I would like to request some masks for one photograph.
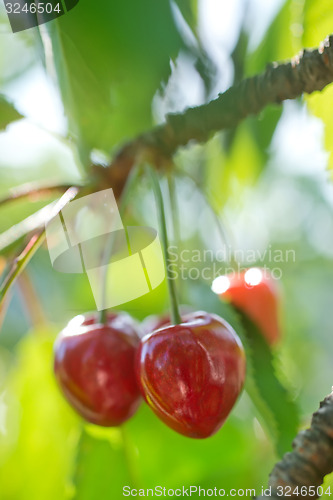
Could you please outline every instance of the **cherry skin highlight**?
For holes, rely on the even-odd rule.
[[[278,309],[279,300],[277,287],[274,279],[264,270],[255,268],[251,268],[241,273],[226,275],[225,288],[221,293],[217,292],[221,298],[225,299],[242,312],[246,314],[258,327],[268,343],[273,346],[281,337],[281,334],[279,326]]]
[[[205,438],[214,434],[223,424],[235,403],[243,387],[246,367],[245,354],[239,338],[230,325],[217,315],[201,312],[184,315],[182,324],[163,327],[142,339],[136,355],[136,374],[141,391],[148,405],[163,422],[179,433],[191,438]]]
[[[135,379],[134,364],[135,354],[139,341],[135,323],[127,314],[108,314],[107,324],[99,324],[97,312],[79,316],[71,320],[57,338],[54,349],[54,370],[57,381],[66,399],[77,412],[87,421],[102,426],[116,426],[121,424],[133,415],[140,403],[140,393]]]

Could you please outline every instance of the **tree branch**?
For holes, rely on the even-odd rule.
[[[321,90],[333,81],[333,35],[329,35],[317,50],[304,50],[288,62],[269,64],[264,72],[244,80],[230,88],[216,99],[207,104],[187,109],[184,113],[167,115],[165,123],[145,133],[122,147],[109,167],[94,166],[94,170],[101,183],[104,188],[106,183],[112,187],[118,198],[123,188],[130,170],[135,163],[143,159],[158,166],[169,160],[178,147],[185,145],[192,140],[200,142],[206,141],[214,132],[236,126],[243,119],[249,115],[257,114],[269,104],[279,104],[286,99],[294,99],[305,93],[309,94]]]
[[[291,487],[291,493],[288,498],[298,498],[298,496],[292,494],[293,490],[298,486],[299,496],[302,485],[304,488],[305,495],[301,495],[301,499],[313,499],[319,496],[311,494],[310,486],[315,487],[315,491],[323,482],[324,477],[333,471],[333,392],[321,402],[320,407],[313,415],[310,428],[299,433],[293,441],[293,452],[285,454],[282,460],[276,464],[270,476],[269,482],[269,486],[272,490],[268,497],[266,496],[257,497],[258,500],[269,497],[272,500],[281,499],[281,491],[287,493],[286,487]]]

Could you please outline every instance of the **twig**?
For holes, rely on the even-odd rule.
[[[70,201],[79,192],[79,188],[73,186],[68,189],[61,199],[57,201],[52,202],[23,220],[14,225],[0,235],[0,251],[7,249],[18,242],[30,233],[32,235],[41,229],[57,212],[58,205],[64,203],[64,200]],[[82,189],[81,193],[83,193]]]
[[[206,141],[214,132],[236,126],[243,119],[249,115],[257,114],[270,103],[279,104],[286,99],[294,99],[305,93],[309,94],[321,90],[333,81],[333,35],[329,35],[317,50],[304,50],[288,62],[269,64],[264,72],[240,82],[218,96],[218,98],[206,104],[188,109],[184,113],[167,115],[165,124],[159,126],[145,133],[122,147],[109,167],[94,166],[95,173],[105,187],[106,183],[114,189],[115,197],[119,196],[124,186],[129,172],[134,164],[145,160],[149,163],[159,167],[172,156],[178,147],[185,145],[192,140],[200,142]]]
[[[33,183],[28,183],[17,187],[10,190],[8,195],[0,200],[0,207],[8,203],[21,199],[28,198],[28,201],[39,201],[43,199],[47,199],[58,193],[63,193],[68,190],[72,186],[67,184],[61,185],[51,185],[43,186],[37,185]]]
[[[32,236],[44,226],[46,221],[50,219],[56,202],[52,202],[36,212],[12,226],[4,232],[0,234],[0,252],[6,251],[14,245],[18,243],[29,234]]]
[[[44,228],[32,236],[29,242],[19,256],[14,261],[6,277],[0,287],[0,309],[12,285],[16,279],[22,272],[26,266],[45,239],[45,226]],[[55,203],[52,211],[43,223],[47,223],[50,219],[58,214],[64,207],[68,203],[78,194],[78,188],[72,187]]]
[[[272,500],[287,496],[292,498],[296,498],[300,495],[302,499],[310,499],[318,498],[317,489],[323,482],[324,477],[333,471],[333,391],[320,405],[318,411],[313,414],[311,425],[309,429],[300,432],[293,441],[293,451],[286,454],[281,461],[276,464],[270,476],[269,483],[271,490],[269,497]],[[298,486],[298,495],[293,493]],[[269,498],[266,496],[261,496],[256,499]],[[301,493],[302,486],[304,495]]]

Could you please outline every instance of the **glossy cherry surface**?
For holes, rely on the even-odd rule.
[[[127,314],[109,314],[107,324],[98,323],[98,314],[91,313],[75,317],[58,336],[55,345],[54,371],[58,382],[66,399],[79,414],[88,421],[103,426],[118,426],[134,414],[140,402],[140,393],[135,379],[134,366],[135,353],[139,340],[136,330],[136,325]]]
[[[275,344],[281,337],[279,325],[278,310],[279,297],[276,283],[267,270],[256,268],[251,268],[243,272],[231,274],[217,278],[214,282],[212,288],[222,298],[227,300],[250,318],[257,325],[269,344]]]
[[[245,376],[245,354],[239,338],[230,325],[216,315],[200,312],[185,315],[182,324],[164,327],[142,339],[136,356],[136,372],[141,391],[146,401],[159,418],[176,431],[186,436],[196,438],[205,438],[215,433],[221,426],[227,417],[241,391]]]

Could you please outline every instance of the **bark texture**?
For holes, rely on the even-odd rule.
[[[292,491],[298,486],[300,492],[301,486],[306,487],[305,492],[309,492],[309,486],[316,487],[322,485],[324,477],[333,471],[333,392],[321,402],[320,407],[313,415],[310,428],[299,433],[293,441],[293,451],[286,454],[281,461],[276,464],[270,475],[269,484],[272,488],[272,495],[268,497],[257,497],[258,499],[267,498],[274,500],[284,498],[277,494],[278,492],[285,491],[286,486],[290,486]],[[310,495],[292,495],[287,498],[293,498],[312,499],[319,497],[312,494],[310,489]]]
[[[145,133],[123,146],[108,167],[95,166],[94,170],[97,177],[97,182],[105,186],[106,182],[112,187],[117,197],[120,195],[132,166],[143,159],[149,161],[157,167],[168,161],[177,149],[193,140],[199,142],[205,142],[214,132],[233,127],[247,116],[257,114],[269,104],[279,104],[286,99],[294,99],[305,93],[310,94],[316,91],[321,91],[324,87],[333,82],[333,35],[329,35],[318,49],[304,50],[289,61],[282,63],[270,63],[264,72],[255,76],[248,78],[233,86],[210,102],[201,106],[190,108],[181,113],[167,115],[165,123]]]

